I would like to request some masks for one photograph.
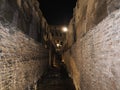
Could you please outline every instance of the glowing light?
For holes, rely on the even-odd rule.
[[[68,30],[68,28],[66,27],[64,27],[62,28],[63,32],[67,32]]]
[[[61,46],[59,45],[61,44],[56,44],[57,47]]]

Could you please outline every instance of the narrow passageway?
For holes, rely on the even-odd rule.
[[[120,0],[51,0],[0,0],[0,90],[120,90],[120,29]]]
[[[54,67],[50,67],[43,75],[42,78],[38,83],[38,89],[36,90],[75,90],[72,80],[68,75],[67,70],[66,72],[65,68],[61,67],[61,68]]]

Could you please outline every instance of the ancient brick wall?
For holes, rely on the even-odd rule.
[[[18,28],[9,26],[10,27],[7,27],[4,25],[0,23],[0,90],[32,90],[29,88],[33,88],[34,86],[35,83],[36,85],[38,78],[39,80],[41,76],[46,69],[48,65],[48,50],[44,48],[41,44],[33,40],[33,39],[26,35],[21,32]]]
[[[45,19],[40,9],[39,8],[39,4],[37,0],[0,0],[0,90],[31,90],[33,88],[36,90],[36,84],[38,80],[41,76],[48,66],[48,50],[43,47],[43,33],[46,29],[47,25],[47,22],[43,19]],[[43,24],[46,24],[46,26],[43,26]],[[40,43],[36,42],[38,41],[42,43]],[[44,30],[42,29],[45,28]]]
[[[76,7],[74,8],[73,17],[73,24],[75,24],[76,31],[76,35],[77,39],[79,37],[83,37],[86,33],[87,32],[92,28],[98,24],[100,22],[108,15],[112,12],[120,8],[120,1],[118,0],[83,0],[85,1],[81,0],[77,0]],[[71,24],[69,25],[71,26]],[[69,28],[71,29],[71,27]]]
[[[45,32],[48,26],[47,22],[42,13],[40,9],[39,8],[39,2],[36,0],[0,0],[0,22],[4,24],[5,22],[7,26],[15,26],[17,27],[26,34],[30,36],[32,38],[38,41],[41,41],[42,43],[42,38],[43,40],[41,33]],[[44,25],[45,23],[46,25],[46,26]]]
[[[66,64],[70,73],[71,77],[72,77],[77,90],[120,90],[120,69],[119,71],[120,65],[120,24],[119,26],[120,20],[120,10],[118,10],[109,15],[95,27],[88,31],[84,37],[79,37],[77,41],[72,47],[72,48],[67,51],[64,55]]]

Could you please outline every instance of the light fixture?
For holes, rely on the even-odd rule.
[[[61,45],[58,43],[55,45],[58,47]]]
[[[68,30],[68,28],[67,27],[63,27],[62,30],[63,32],[67,32]]]

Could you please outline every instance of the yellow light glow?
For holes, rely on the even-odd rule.
[[[57,47],[61,46],[59,45],[61,44],[56,44]]]
[[[68,28],[66,27],[64,27],[62,28],[63,32],[67,32],[68,30]]]

